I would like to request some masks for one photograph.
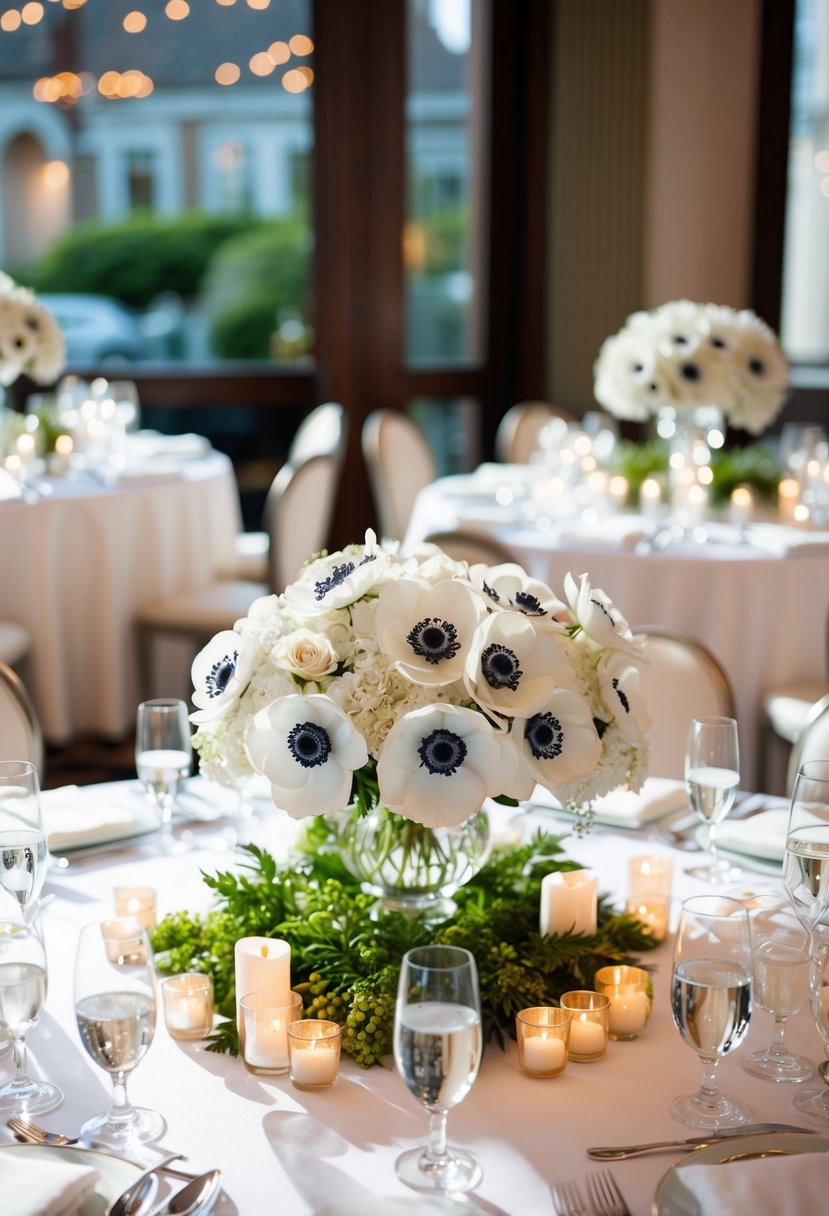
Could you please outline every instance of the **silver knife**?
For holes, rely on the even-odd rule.
[[[588,1156],[594,1159],[608,1161],[619,1160],[665,1149],[691,1149],[708,1145],[725,1138],[731,1139],[772,1132],[791,1132],[815,1134],[815,1129],[777,1123],[758,1123],[745,1125],[730,1129],[720,1129],[714,1134],[681,1139],[614,1147],[592,1147],[587,1149]]]

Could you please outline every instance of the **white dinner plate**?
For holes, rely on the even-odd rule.
[[[692,1164],[712,1164],[721,1162],[737,1153],[758,1154],[772,1149],[793,1154],[829,1151],[829,1138],[818,1134],[798,1133],[770,1133],[743,1137],[725,1137],[716,1143],[697,1149],[674,1165],[663,1177],[657,1187],[652,1206],[652,1216],[711,1216],[706,1213],[702,1213],[695,1198],[684,1185],[676,1171],[681,1167]]]
[[[102,1216],[113,1199],[119,1196],[142,1171],[142,1167],[100,1151],[67,1147],[16,1143],[0,1145],[0,1154],[24,1154],[35,1163],[39,1159],[46,1160],[69,1161],[96,1169],[100,1175],[94,1192],[77,1211],[76,1216]]]

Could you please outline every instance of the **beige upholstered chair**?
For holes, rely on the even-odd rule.
[[[17,674],[5,663],[0,660],[0,760],[25,760],[34,763],[42,783],[44,764],[44,749],[41,731],[37,715],[27,690]]]
[[[24,661],[31,648],[31,638],[29,632],[22,626],[15,622],[7,620],[0,620],[0,662],[4,662],[10,666],[15,666]]]
[[[683,779],[686,742],[692,718],[707,716],[736,717],[734,696],[727,675],[717,659],[707,648],[690,636],[661,627],[646,625],[634,629],[635,636],[646,638],[646,664],[642,664],[640,686],[652,724],[649,735],[651,757],[650,771],[653,776]]]
[[[540,401],[527,401],[515,404],[504,414],[497,428],[495,442],[495,450],[496,458],[503,463],[529,464],[532,453],[536,450],[538,433],[552,417],[559,417],[568,422],[576,422],[576,417],[567,411],[548,403]]]
[[[829,614],[827,614],[827,636],[822,678],[788,683],[767,690],[763,698],[761,730],[761,751],[758,778],[758,789],[769,790],[773,760],[777,759],[782,744],[792,758],[792,747],[812,718],[814,709],[829,693]]]
[[[800,765],[811,760],[829,761],[829,693],[813,705],[801,730],[794,741],[789,758],[786,789],[787,795],[791,794]]]
[[[403,540],[417,493],[436,478],[436,465],[429,444],[417,425],[404,412],[381,409],[373,412],[366,418],[361,435],[362,449],[377,514],[378,532],[383,539]]]
[[[480,563],[499,565],[506,563],[513,563],[518,560],[508,547],[495,539],[469,531],[459,530],[448,530],[430,533],[424,538],[425,542],[436,544],[450,557],[457,561],[467,561],[470,565]]]

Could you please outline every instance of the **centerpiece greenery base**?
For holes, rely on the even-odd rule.
[[[391,1051],[395,1000],[401,958],[410,947],[431,942],[466,946],[474,955],[478,966],[485,1037],[503,1044],[506,1035],[514,1037],[514,1014],[524,1007],[556,1004],[564,990],[591,987],[595,971],[602,966],[637,962],[635,954],[657,944],[637,920],[613,910],[605,896],[600,897],[597,933],[542,937],[539,932],[540,887],[544,874],[581,867],[564,856],[561,837],[539,832],[529,843],[511,845],[493,852],[484,866],[454,893],[455,910],[444,919],[384,910],[377,914],[375,897],[363,891],[359,880],[345,868],[336,843],[336,829],[323,818],[310,821],[305,856],[284,868],[255,844],[245,847],[250,859],[241,873],[221,872],[203,878],[215,894],[215,906],[204,916],[180,912],[165,916],[152,937],[158,970],[164,975],[196,970],[213,975],[217,1012],[225,1018],[208,1042],[208,1049],[238,1054],[235,1019],[234,943],[243,936],[260,935],[285,939],[290,943],[293,988],[303,995],[305,1018],[329,1018],[343,1025],[342,1047],[364,1068],[378,1063]]]

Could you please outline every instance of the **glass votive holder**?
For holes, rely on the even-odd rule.
[[[651,1013],[652,1001],[649,992],[649,977],[646,971],[638,967],[625,965],[603,967],[595,972],[594,981],[596,991],[610,997],[608,1037],[615,1040],[635,1039],[644,1030]]]
[[[193,972],[180,974],[163,979],[161,985],[165,1023],[168,1032],[172,1038],[183,1040],[203,1039],[213,1029],[213,1013],[214,995],[212,977],[206,974]]]
[[[569,1044],[569,1059],[574,1062],[590,1062],[600,1059],[606,1052],[608,1037],[610,1001],[608,995],[588,990],[575,990],[562,995],[560,999],[560,1008],[571,1011],[572,1017]]]
[[[294,991],[261,991],[245,995],[241,1000],[240,1048],[244,1062],[252,1072],[272,1074],[285,1073],[289,1067],[288,1033],[290,1026],[301,1017],[303,1005],[302,996]]]
[[[636,855],[629,859],[627,873],[627,889],[626,912],[642,924],[656,941],[662,941],[667,934],[670,918],[670,909],[673,875],[673,862],[671,858],[660,854]]]
[[[521,1072],[530,1077],[541,1078],[555,1077],[563,1072],[567,1064],[572,1013],[565,1009],[549,1007],[531,1007],[516,1013],[516,1028],[518,1055],[518,1065]]]
[[[296,1088],[304,1090],[324,1090],[332,1087],[337,1079],[339,1068],[342,1028],[334,1021],[309,1019],[294,1022],[288,1028],[288,1044],[291,1082]]]
[[[154,931],[157,923],[156,902],[156,890],[150,887],[140,887],[116,886],[113,890],[114,907],[116,916],[132,916],[150,933]]]

